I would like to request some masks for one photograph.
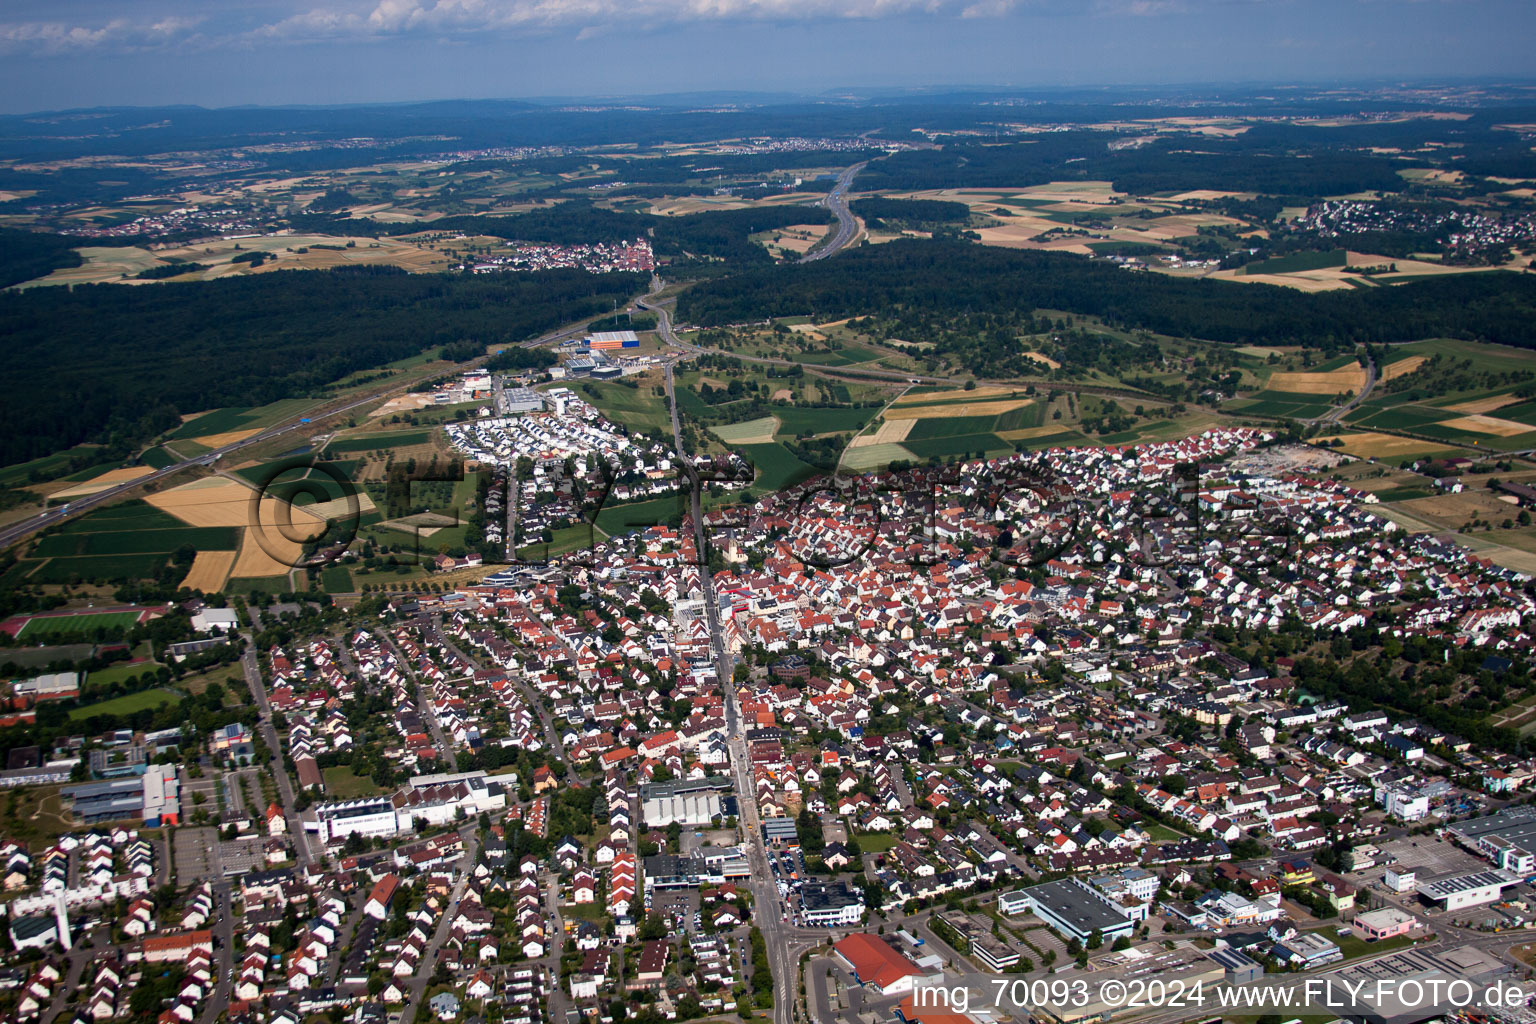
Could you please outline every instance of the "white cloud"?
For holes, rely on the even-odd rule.
[[[160,47],[189,38],[203,19],[199,17],[170,16],[151,20],[114,19],[98,25],[82,25],[56,21],[38,22],[0,23],[0,54],[51,55],[102,49],[139,50]]]
[[[414,33],[448,36],[483,32],[575,28],[585,31],[601,31],[617,24],[652,26],[687,22],[738,21],[867,20],[906,14],[958,14],[969,18],[1007,14],[1020,0],[375,0],[370,4],[330,3],[260,27],[253,34],[258,37],[296,39],[347,36],[385,36]]]

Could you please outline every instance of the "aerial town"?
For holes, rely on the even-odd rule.
[[[301,1022],[683,1020],[704,1016],[833,1022],[1133,1019],[1135,1008],[1038,998],[1010,1013],[923,1005],[928,987],[984,986],[989,977],[1262,984],[1390,970],[1419,977],[1524,978],[1505,952],[1536,919],[1536,763],[1434,725],[1337,697],[1337,660],[1369,629],[1432,690],[1451,659],[1496,678],[1532,645],[1529,581],[1439,539],[1407,535],[1370,513],[1372,498],[1328,478],[1318,452],[1253,429],[1214,429],[1184,440],[1122,448],[1070,449],[856,477],[848,490],[804,488],[613,536],[574,560],[511,565],[477,583],[378,598],[328,626],[271,628],[257,607],[199,611],[209,643],[244,642],[254,718],[199,736],[190,730],[69,737],[3,773],[9,792],[59,778],[70,827],[42,844],[6,843],[7,959],[0,1001],[12,1021]],[[618,463],[631,498],[655,494],[668,458],[626,436],[571,391],[555,389],[540,407],[445,427],[466,457],[509,468],[533,462],[529,491],[559,495],[554,464]],[[10,705],[40,716],[77,681],[44,676],[15,683]]]

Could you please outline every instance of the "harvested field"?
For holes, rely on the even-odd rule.
[[[1502,394],[1467,401],[1444,407],[1449,411],[1471,414],[1484,414],[1509,405],[1521,403],[1525,400],[1512,394]]]
[[[1443,529],[1456,529],[1473,518],[1500,519],[1511,515],[1512,507],[1487,492],[1465,491],[1457,494],[1443,494],[1397,502],[1396,506],[1417,518]]]
[[[455,517],[431,512],[425,512],[382,522],[378,526],[424,536],[430,536],[445,528],[460,525]]]
[[[1022,398],[926,406],[893,406],[885,412],[886,420],[953,418],[979,416],[995,416],[1032,403],[1032,399]]]
[[[349,506],[352,500],[342,497],[323,502],[296,505],[295,507],[313,516],[327,521],[346,517],[352,512]],[[359,490],[355,497],[357,515],[364,515],[377,510],[375,503],[367,493]]]
[[[1342,440],[1344,453],[1363,458],[1391,458],[1448,451],[1447,447],[1434,442],[1368,431],[1332,435],[1316,439],[1316,443],[1327,441]]]
[[[1503,437],[1507,437],[1530,432],[1532,428],[1530,425],[1480,414],[1475,414],[1439,422],[1437,426],[1452,430],[1488,434]]]
[[[214,449],[243,440],[261,432],[262,428],[257,427],[247,429],[235,430],[193,438],[192,440],[209,448]]]
[[[269,577],[286,575],[301,560],[303,549],[302,539],[322,530],[324,525],[316,521],[307,522],[297,515],[291,523],[284,523],[278,517],[276,501],[264,501],[259,528],[244,529],[240,550],[230,574],[235,577]]]
[[[918,421],[915,417],[910,419],[883,420],[877,430],[872,433],[860,435],[851,443],[849,447],[869,447],[885,444],[897,444],[906,438]]]
[[[1043,364],[1054,370],[1060,368],[1061,364],[1057,361],[1046,356],[1036,351],[1027,351],[1023,353],[1024,357]]]
[[[126,482],[146,476],[154,472],[153,467],[137,466],[110,470],[92,479],[52,493],[49,497],[65,499],[94,494]]]
[[[1348,391],[1358,392],[1365,385],[1366,373],[1363,367],[1355,364],[1327,372],[1277,372],[1272,374],[1266,384],[1266,390],[1283,392],[1291,394],[1324,395],[1330,396]]]
[[[851,446],[843,451],[842,464],[852,470],[861,471],[873,469],[895,461],[910,460],[914,458],[913,454],[900,444],[888,443],[855,448]]]
[[[220,477],[210,477],[163,492],[146,496],[146,502],[193,526],[244,526],[248,524],[248,512],[252,489],[231,480]]]
[[[1008,441],[1024,440],[1051,435],[1063,431],[1063,426],[1059,422],[1037,426],[998,432],[998,436]]]
[[[418,410],[434,404],[431,394],[410,394],[390,399],[368,415],[370,419],[386,416],[394,413]],[[490,347],[497,351],[506,347],[504,343]]]
[[[780,424],[779,420],[773,415],[739,423],[717,426],[710,429],[720,440],[729,445],[746,444],[771,443]]]
[[[1382,382],[1387,382],[1406,375],[1415,371],[1425,362],[1426,356],[1412,356],[1405,359],[1399,360],[1381,367],[1380,373]],[[1452,407],[1460,411],[1472,411],[1479,412],[1488,411],[1487,409],[1469,410],[1462,410],[1460,406]],[[1497,408],[1496,405],[1489,408]]]
[[[199,551],[196,556],[186,576],[181,583],[181,587],[212,593],[222,590],[237,556],[236,551]]]
[[[771,400],[776,401],[781,400],[792,401],[794,396],[792,391],[788,389],[778,389],[772,393]]]
[[[986,385],[970,390],[956,389],[945,391],[921,392],[904,394],[893,403],[893,408],[908,405],[921,405],[961,400],[973,400],[1013,393],[1014,389],[996,385]]]

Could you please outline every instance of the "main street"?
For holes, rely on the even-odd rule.
[[[733,786],[738,809],[738,823],[745,840],[752,871],[750,883],[756,924],[763,936],[773,980],[775,1024],[789,1024],[795,1017],[800,990],[799,963],[802,954],[827,940],[825,932],[791,926],[788,922],[788,907],[779,891],[768,858],[757,806],[745,736],[747,724],[739,712],[733,678],[735,658],[725,643],[712,576],[703,559],[706,550],[700,488],[691,488],[691,516],[703,604],[710,637],[715,670],[723,691],[728,745],[731,757]],[[675,449],[681,462],[690,463],[682,443],[673,372],[675,357],[664,365],[665,385]],[[677,345],[665,308],[656,307],[664,341]]]
[[[241,660],[247,683],[258,710],[257,727],[272,757],[270,767],[278,792],[289,834],[293,841],[301,863],[308,864],[312,859],[307,837],[295,804],[295,789],[290,780],[283,762],[281,744],[272,720],[272,714],[267,691],[261,676],[254,638],[250,632],[241,634],[245,641],[245,650]]]

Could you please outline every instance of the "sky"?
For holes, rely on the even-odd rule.
[[[197,0],[6,0],[0,7],[0,111],[11,113],[99,106],[194,104],[205,106],[387,102],[453,98],[644,95],[714,89],[814,93],[842,88],[1155,84],[1214,82],[1536,78],[1536,0]]]

